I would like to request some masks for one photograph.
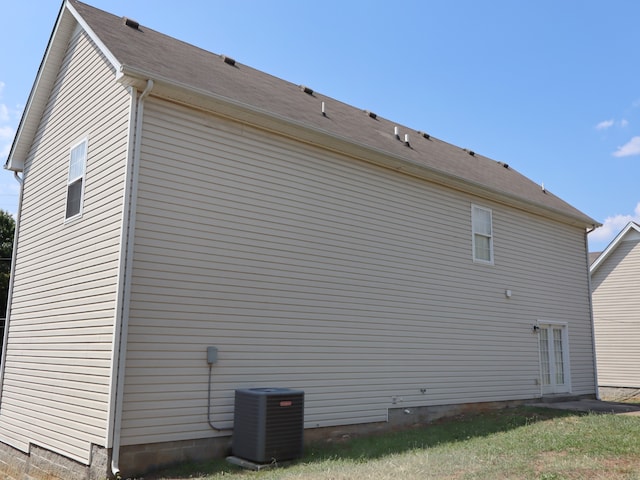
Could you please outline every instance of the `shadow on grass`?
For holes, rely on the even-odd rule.
[[[580,415],[581,413],[535,407],[518,407],[480,413],[461,415],[444,419],[395,432],[355,437],[347,436],[339,440],[317,442],[306,446],[303,458],[293,463],[303,463],[320,462],[330,459],[357,460],[361,461],[377,459],[392,454],[398,454],[418,449],[426,449],[446,444],[460,442],[508,431],[550,419]],[[176,479],[198,478],[218,474],[233,475],[234,472],[244,472],[241,468],[230,464],[223,459],[201,463],[184,464],[145,476],[145,480]]]

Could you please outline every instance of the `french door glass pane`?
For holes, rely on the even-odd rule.
[[[550,361],[549,356],[548,333],[547,329],[542,328],[539,332],[539,336],[541,356],[542,378],[542,385],[550,385],[551,383]]]
[[[564,384],[564,368],[563,349],[562,334],[562,330],[558,328],[554,328],[553,331],[554,355],[555,363],[555,382],[558,386]]]

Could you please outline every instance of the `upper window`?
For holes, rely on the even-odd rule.
[[[473,258],[475,262],[493,264],[493,243],[492,220],[492,212],[490,209],[472,205],[472,227],[473,235],[472,239],[473,247]]]
[[[75,217],[80,216],[82,212],[83,197],[87,154],[87,140],[85,139],[71,148],[69,164],[66,209],[65,219],[69,219]]]

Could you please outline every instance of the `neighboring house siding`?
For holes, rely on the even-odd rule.
[[[215,436],[207,424],[207,345],[219,348],[219,360],[213,367],[212,420],[219,428],[232,426],[234,388],[267,386],[300,388],[306,392],[305,426],[314,427],[386,420],[388,408],[533,398],[540,396],[538,340],[531,327],[539,320],[569,322],[573,394],[594,394],[593,365],[584,231],[405,175],[151,98],[146,101],[136,218],[134,263],[122,432],[122,445]],[[471,204],[492,208],[495,266],[472,263]],[[506,298],[504,289],[512,289],[512,298]]]
[[[611,254],[598,268],[592,276],[593,301],[598,377],[598,384],[603,387],[617,387],[640,388],[640,316],[640,242],[636,233],[634,240],[622,241]]]
[[[88,464],[92,443],[104,446],[108,412],[115,305],[128,127],[129,96],[126,90],[114,81],[114,73],[84,33],[77,33],[72,39],[25,166],[25,180],[8,346],[0,415],[0,440],[28,452],[30,442],[61,453]],[[65,223],[65,205],[70,146],[84,137],[88,138],[88,153],[82,218]]]

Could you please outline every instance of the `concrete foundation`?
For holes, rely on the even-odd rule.
[[[108,476],[108,453],[106,449],[96,446],[92,446],[92,459],[90,467],[81,463],[46,449],[33,445],[28,454],[0,442],[0,478],[8,480],[105,480]]]
[[[599,387],[599,395],[602,400],[611,401],[640,401],[640,388],[620,387]]]
[[[119,465],[124,478],[142,474],[165,467],[186,462],[199,462],[219,458],[224,458],[230,454],[231,448],[231,436],[212,438],[147,444],[121,447]]]

